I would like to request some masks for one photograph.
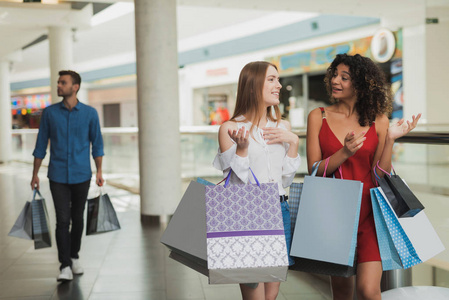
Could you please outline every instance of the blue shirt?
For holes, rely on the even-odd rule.
[[[103,147],[103,143],[97,111],[93,108],[80,102],[69,112],[62,101],[45,108],[42,114],[39,131],[33,156],[43,159],[45,157],[49,139],[50,141],[50,161],[48,169],[48,178],[53,181],[60,183],[73,184],[84,182],[90,180],[92,175],[89,152],[92,143],[92,157],[104,156]]]

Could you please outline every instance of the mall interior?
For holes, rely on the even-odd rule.
[[[307,174],[305,138],[308,112],[318,107],[331,105],[323,83],[325,71],[337,53],[359,54],[369,57],[381,67],[390,82],[394,98],[390,122],[421,113],[422,117],[416,129],[394,145],[392,162],[395,170],[407,183],[425,207],[425,212],[446,250],[420,264],[405,270],[385,271],[382,281],[383,299],[448,299],[441,295],[449,295],[449,200],[449,124],[447,116],[445,87],[449,81],[446,56],[449,45],[449,0],[308,1],[280,0],[276,1],[196,0],[95,0],[3,0],[0,4],[0,162],[0,299],[125,299],[192,300],[241,299],[238,284],[209,284],[207,277],[169,257],[170,251],[160,240],[187,187],[199,177],[218,184],[223,174],[211,165],[218,148],[217,135],[219,125],[228,120],[235,107],[238,76],[243,66],[250,61],[269,61],[278,67],[281,82],[280,111],[300,139],[299,153],[303,160],[293,182],[302,182]],[[101,192],[109,195],[120,221],[121,230],[84,237],[80,255],[86,273],[67,283],[57,283],[56,278],[59,266],[54,231],[52,247],[34,250],[33,241],[7,236],[25,203],[32,198],[30,183],[33,165],[33,153],[43,108],[60,101],[56,89],[58,70],[76,70],[83,79],[77,99],[97,109],[104,141],[103,173],[107,184],[100,190],[92,181],[89,197],[94,197]],[[328,276],[290,270],[277,299],[332,299]],[[55,229],[55,214],[47,177],[48,154],[40,171],[41,192],[47,203],[51,229]]]

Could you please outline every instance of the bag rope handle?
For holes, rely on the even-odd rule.
[[[390,177],[391,177],[391,173],[389,173],[380,167],[379,163],[379,159],[376,164],[373,168],[373,172],[375,177],[377,186],[379,186],[378,180],[380,180],[380,176],[378,175],[376,171],[376,167],[384,173]],[[393,169],[393,174],[396,175],[396,173],[393,167],[393,165],[391,165],[392,171]]]
[[[230,179],[232,171],[232,169],[230,169],[230,170],[226,178],[225,178],[217,184],[217,185],[221,183],[224,180],[226,180],[224,186],[225,187],[227,187],[229,184]],[[251,175],[252,174],[257,185],[260,187],[260,184],[258,180],[253,172],[251,168],[248,169],[251,171]]]
[[[326,157],[325,163],[325,167],[323,175],[323,177],[326,177],[327,169],[329,163],[330,157],[330,155],[327,159]],[[343,176],[341,165],[336,169],[338,169],[340,173],[341,179],[344,179]],[[335,175],[334,176],[335,178]]]

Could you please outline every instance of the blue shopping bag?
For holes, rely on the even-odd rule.
[[[202,178],[198,177],[197,178],[196,182],[197,182],[203,185],[215,185],[215,184]]]
[[[386,221],[383,216],[377,196],[375,190],[378,188],[374,188],[370,190],[371,195],[373,212],[376,230],[378,243],[382,264],[383,271],[398,269],[402,269],[402,263],[393,241],[389,233]],[[379,196],[382,197],[382,195]]]
[[[385,222],[388,232],[382,231],[378,232],[378,237],[381,233],[381,241],[385,238],[385,234],[389,235],[399,256],[402,266],[405,269],[409,268],[422,262],[417,253],[413,245],[399,222],[398,218],[391,207],[386,201],[379,188],[371,188],[372,202],[378,202],[379,210]],[[391,261],[391,264],[387,267],[392,267],[397,268],[397,259],[395,262]],[[378,206],[373,205],[373,209]],[[384,251],[387,248],[382,247]],[[376,224],[376,231],[377,229],[377,222]],[[391,255],[391,249],[389,250]]]

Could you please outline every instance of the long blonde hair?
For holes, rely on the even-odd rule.
[[[255,61],[257,62],[252,62],[245,65],[240,74],[238,84],[236,104],[231,121],[236,121],[237,116],[244,116],[246,120],[252,123],[250,131],[251,133],[254,126],[258,126],[263,115],[265,107],[263,96],[263,88],[265,81],[267,70],[269,66],[273,66],[278,71],[277,67],[271,63],[263,61]],[[279,124],[281,120],[281,113],[278,104],[274,106],[270,106],[266,108],[266,114],[268,119]],[[275,118],[273,115],[272,109],[274,109]]]

